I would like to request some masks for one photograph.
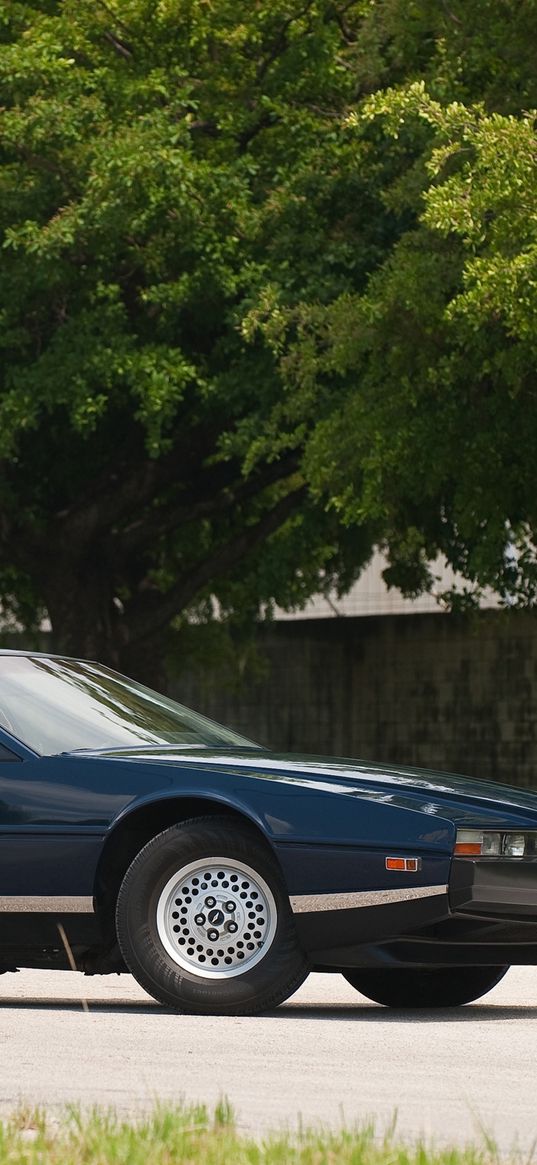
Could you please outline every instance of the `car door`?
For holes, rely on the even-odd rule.
[[[62,758],[39,757],[4,731],[0,729],[0,911],[91,910],[95,871],[107,823],[88,819],[87,804],[88,794],[74,786]]]

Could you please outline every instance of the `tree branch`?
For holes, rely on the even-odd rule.
[[[341,13],[335,8],[333,14],[335,20],[341,32],[343,39],[347,45],[355,45],[357,38],[351,34]]]
[[[461,19],[448,7],[446,0],[442,0],[442,5],[450,21],[460,27],[462,23]]]
[[[267,112],[259,118],[257,122],[241,133],[238,137],[239,153],[245,152],[251,142],[263,129],[270,128],[281,122],[281,116],[270,112]]]
[[[221,131],[217,124],[214,120],[203,120],[199,119],[189,123],[188,128],[189,132],[195,134],[201,134],[214,138],[219,136]]]
[[[114,9],[110,7],[106,0],[96,0],[97,3],[126,35],[127,37],[131,37],[131,31],[124,21],[122,20]]]
[[[203,560],[194,566],[165,594],[155,591],[144,590],[128,604],[126,618],[131,634],[131,644],[138,644],[157,635],[166,629],[173,617],[190,604],[196,595],[216,577],[229,573],[245,556],[253,551],[278,529],[297,508],[308,492],[304,485],[284,497],[254,525],[243,528],[242,532],[218,547]]]
[[[249,500],[259,494],[269,486],[288,477],[298,469],[299,459],[295,453],[286,458],[272,463],[245,479],[227,481],[217,490],[214,476],[206,475],[205,496],[196,500],[196,494],[184,495],[168,504],[148,510],[125,529],[117,534],[115,540],[122,553],[130,554],[142,551],[159,537],[182,525],[208,518],[212,518],[229,510],[234,506]],[[217,468],[229,470],[231,466],[227,464]]]
[[[108,30],[105,30],[103,34],[104,38],[111,44],[117,53],[127,60],[131,60],[133,55],[132,50],[116,36]]]
[[[313,4],[313,0],[308,0],[303,9],[296,12],[285,21],[279,30],[277,38],[268,56],[262,60],[258,68],[256,79],[258,83],[262,81],[270,67],[285,50],[288,43],[287,38],[287,34],[291,26],[303,17],[307,15]]]
[[[197,442],[192,434],[187,449],[177,445],[165,457],[155,460],[140,456],[137,444],[133,442],[127,452],[128,461],[120,462],[116,470],[102,474],[92,483],[91,489],[55,515],[56,536],[69,539],[70,544],[78,550],[87,545],[104,531],[140,512],[158,491],[176,482],[181,475],[191,481],[194,475],[194,462],[196,458],[205,457],[219,431],[215,428],[199,430]]]

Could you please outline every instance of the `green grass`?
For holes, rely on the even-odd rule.
[[[242,1133],[236,1128],[230,1107],[223,1101],[212,1114],[201,1106],[170,1108],[156,1107],[150,1115],[135,1120],[123,1119],[112,1111],[94,1110],[84,1115],[78,1110],[69,1110],[60,1118],[48,1117],[42,1112],[21,1110],[0,1124],[0,1165],[498,1165],[500,1158],[494,1144],[484,1136],[482,1146],[442,1149],[420,1143],[408,1144],[398,1141],[393,1130],[379,1137],[371,1125],[337,1132],[305,1130],[292,1134],[273,1134],[260,1139]],[[528,1158],[514,1157],[522,1165],[528,1165]]]

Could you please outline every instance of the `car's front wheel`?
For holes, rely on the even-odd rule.
[[[344,976],[353,987],[372,1001],[394,1008],[432,1008],[457,1006],[474,1001],[489,992],[503,977],[509,966],[481,967],[455,967],[448,968],[429,968],[407,969],[390,968],[345,970]]]
[[[287,893],[277,864],[268,847],[246,826],[231,824],[227,818],[208,817],[173,826],[151,840],[134,859],[125,876],[118,897],[116,916],[118,939],[126,965],[144,989],[157,1000],[179,1011],[206,1014],[253,1014],[276,1007],[299,987],[309,971],[307,960],[299,947]]]

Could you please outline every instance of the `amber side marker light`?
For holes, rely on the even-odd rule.
[[[418,872],[421,868],[421,859],[417,857],[408,858],[402,857],[386,857],[385,862],[386,869],[391,871],[414,872]]]

